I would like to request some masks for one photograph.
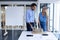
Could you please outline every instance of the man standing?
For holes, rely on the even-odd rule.
[[[34,13],[35,15],[34,11],[36,8],[36,4],[34,3],[31,4],[31,9],[28,9],[26,12],[26,21],[27,31],[32,31],[33,30],[35,17],[33,16],[35,16]]]

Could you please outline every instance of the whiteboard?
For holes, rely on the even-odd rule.
[[[7,6],[6,8],[5,6],[6,18],[6,25],[13,25],[11,26],[19,25],[23,25],[23,21],[24,13],[24,6],[15,7]]]

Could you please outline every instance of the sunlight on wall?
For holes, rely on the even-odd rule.
[[[54,27],[56,31],[59,31],[59,19],[60,7],[60,3],[55,3],[54,10]]]

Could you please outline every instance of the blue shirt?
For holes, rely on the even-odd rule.
[[[26,11],[26,21],[27,23],[34,22],[34,11],[30,9]]]
[[[40,12],[39,17],[41,28],[44,30],[42,31],[47,31],[46,21],[47,19],[45,14],[43,17],[42,12]]]
[[[45,22],[45,24],[47,19],[45,14],[44,16],[43,16],[41,11],[39,15],[40,21],[41,22]]]

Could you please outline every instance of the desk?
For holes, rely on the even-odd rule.
[[[30,31],[23,31],[21,35],[18,39],[19,40],[58,40],[58,38],[56,38],[54,34],[50,32],[43,32],[49,35],[47,36],[43,36],[41,32],[41,35],[40,33],[38,34],[34,34]],[[33,37],[28,37],[25,35],[33,35]]]

